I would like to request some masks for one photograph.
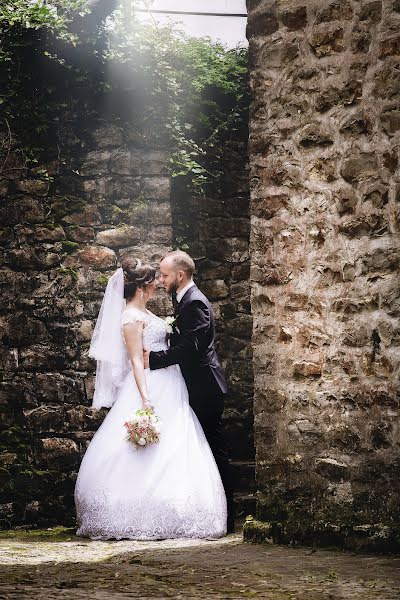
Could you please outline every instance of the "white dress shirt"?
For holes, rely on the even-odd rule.
[[[193,280],[191,280],[188,284],[177,293],[176,299],[178,303],[180,302],[186,292],[187,291],[195,284]]]

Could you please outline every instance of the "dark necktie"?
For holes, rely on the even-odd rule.
[[[176,314],[178,304],[179,304],[177,300],[177,296],[176,292],[173,292],[171,295],[172,302],[174,311],[174,314]]]

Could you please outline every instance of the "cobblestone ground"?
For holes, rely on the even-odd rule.
[[[155,598],[195,599],[200,598],[267,598],[271,600],[373,600],[398,600],[400,596],[400,557],[385,557],[344,553],[333,551],[244,544],[239,533],[217,541],[184,540],[151,542],[97,542],[76,538],[72,530],[59,529],[28,533],[0,533],[0,598],[13,599],[22,598],[40,600],[55,598],[66,600],[90,599]]]

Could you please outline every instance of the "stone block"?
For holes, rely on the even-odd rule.
[[[278,69],[291,63],[299,56],[299,44],[297,40],[294,41],[280,38],[270,40],[267,38],[263,45],[257,60],[259,66],[263,68],[266,64],[271,69]]]
[[[116,266],[116,255],[114,251],[109,248],[93,246],[89,246],[84,249],[80,250],[76,253],[66,258],[63,264],[66,268],[83,267],[90,267],[101,270],[108,269]]]
[[[264,36],[270,35],[275,32],[279,29],[279,23],[277,19],[276,15],[274,11],[267,11],[265,12],[258,12],[253,15],[250,15],[248,21],[246,31],[247,38],[249,39],[253,37]]]
[[[350,48],[353,53],[360,53],[364,54],[368,52],[372,39],[370,29],[368,25],[358,23],[354,28],[352,32],[351,40],[350,44]]]
[[[372,123],[370,119],[365,113],[364,111],[357,111],[350,116],[345,118],[340,127],[340,133],[341,133],[347,136],[369,135],[372,133],[373,127]]]
[[[383,162],[383,168],[388,170],[390,174],[394,174],[396,172],[398,165],[398,155],[396,150],[392,152],[385,152],[382,157],[383,159],[382,164]],[[387,173],[386,175],[384,171],[382,177],[383,178],[385,182],[387,179]]]
[[[69,240],[79,243],[89,242],[93,241],[95,236],[95,232],[93,228],[89,227],[72,226],[67,228],[67,236]]]
[[[41,201],[27,196],[23,196],[10,199],[3,203],[0,209],[0,223],[4,225],[10,225],[26,223],[37,223],[45,220],[45,213]]]
[[[37,443],[36,452],[36,460],[52,468],[64,468],[76,467],[79,463],[80,459],[80,455],[77,444],[72,439],[55,437],[56,438],[43,438]]]
[[[250,264],[242,264],[240,265],[236,265],[232,267],[232,273],[231,271],[232,281],[248,281],[250,276]]]
[[[84,429],[97,430],[104,419],[105,411],[93,409],[86,406],[77,406],[68,410],[66,414],[69,425],[71,429],[80,431]]]
[[[260,284],[264,286],[269,285],[283,285],[289,282],[291,279],[292,270],[288,266],[275,264],[271,262],[270,264],[254,265],[251,269],[251,281]]]
[[[290,202],[288,194],[278,194],[276,195],[270,195],[267,197],[254,199],[251,204],[252,210],[252,214],[257,217],[261,219],[270,219],[277,215],[282,211],[288,209]]]
[[[226,218],[220,218],[211,218],[206,221],[205,226],[207,230],[207,235],[215,237],[249,237],[250,231],[250,222],[248,218],[236,218],[232,217]]]
[[[46,196],[49,190],[50,184],[48,181],[44,181],[39,179],[28,179],[26,180],[20,180],[16,182],[16,188],[20,191],[29,194],[41,196]]]
[[[34,247],[27,246],[8,251],[5,256],[8,264],[12,269],[22,270],[39,269],[48,269],[60,265],[62,260],[62,254],[50,251],[41,246],[39,247]]]
[[[321,377],[322,373],[322,366],[320,363],[304,360],[306,361],[297,361],[293,363],[293,373],[295,378],[317,378]]]
[[[20,352],[20,362],[23,369],[37,371],[42,371],[46,369],[51,370],[65,370],[68,366],[69,357],[66,350],[63,351],[58,348],[47,345],[43,345],[35,344],[26,349],[22,349]]]
[[[170,202],[164,202],[148,201],[150,202],[136,203],[132,203],[129,208],[129,223],[133,225],[143,226],[149,227],[159,225],[172,225],[172,216]]]
[[[378,0],[368,1],[364,1],[360,10],[359,17],[360,21],[379,22],[381,18],[382,14],[382,0]]]
[[[17,313],[8,318],[5,334],[3,338],[3,342],[10,347],[25,347],[46,340],[48,336],[46,326],[39,320],[31,317],[23,313]]]
[[[60,226],[54,225],[44,225],[30,228],[24,227],[18,227],[17,230],[18,240],[23,243],[28,241],[35,243],[35,241],[43,241],[48,242],[65,240],[66,237],[64,229]]]
[[[98,208],[94,205],[86,205],[78,212],[71,213],[66,215],[63,219],[68,224],[81,226],[86,227],[91,227],[95,225],[99,225],[101,222],[101,217]]]
[[[345,49],[344,42],[344,31],[341,26],[324,24],[314,28],[310,40],[310,44],[314,50],[317,57],[319,58],[341,52]]]
[[[230,265],[223,264],[219,264],[215,262],[210,261],[210,263],[205,262],[201,264],[197,263],[198,264],[197,269],[199,277],[203,281],[207,280],[222,279],[229,279],[231,272]]]
[[[381,235],[388,230],[388,222],[385,214],[376,212],[375,213],[363,214],[343,220],[339,225],[339,231],[347,236],[351,238],[357,238],[368,235]]]
[[[392,36],[392,37],[381,40],[379,46],[379,59],[383,59],[389,56],[394,56],[400,54],[400,35]]]
[[[251,338],[252,330],[253,320],[251,315],[238,315],[229,321],[226,326],[227,332],[231,335],[235,337],[243,338],[248,340]]]
[[[147,175],[159,175],[165,172],[168,158],[168,154],[164,151],[137,149],[119,149],[112,154],[110,165],[110,172],[122,175],[138,176]]]
[[[149,231],[143,234],[143,238],[148,236],[151,237],[152,242],[156,244],[164,245],[164,246],[168,245],[172,245],[173,239],[173,232],[171,226],[159,226],[155,227],[151,227]]]
[[[204,294],[211,300],[217,300],[226,298],[229,294],[228,288],[224,280],[218,279],[210,281],[203,281],[201,287]]]
[[[339,86],[328,85],[327,87],[316,100],[316,107],[319,112],[325,112],[334,107],[335,106],[348,106],[357,104],[362,99],[362,83],[355,79],[350,78],[349,80],[343,83],[343,85]]]
[[[112,188],[112,180],[111,175],[107,177],[96,177],[96,179],[86,179],[82,181],[82,187],[85,194],[86,198],[94,199],[96,200],[105,196],[110,196]]]
[[[298,135],[299,140],[298,143],[303,149],[310,149],[312,150],[318,147],[322,148],[331,146],[334,142],[333,137],[333,132],[329,129],[323,126],[319,123],[310,123],[303,128]]]
[[[332,458],[326,457],[316,459],[316,472],[328,479],[332,481],[340,481],[349,477],[349,469],[348,465],[337,460]]]
[[[351,20],[353,16],[353,10],[351,4],[348,0],[335,0],[332,2],[327,3],[327,6],[324,6],[317,10],[315,20],[316,24],[333,21],[340,20]]]
[[[146,199],[163,200],[169,200],[171,191],[171,182],[169,177],[147,177],[142,180],[143,185],[142,192]]]
[[[269,378],[264,376],[259,376],[255,382],[255,414],[262,412],[267,415],[278,412],[284,409],[287,403],[287,395],[283,390],[275,389],[271,386],[271,382]]]
[[[376,154],[371,152],[367,152],[358,154],[352,153],[344,156],[341,168],[341,174],[344,179],[350,182],[358,182],[370,177],[377,177],[379,173],[377,158]]]
[[[102,127],[94,131],[92,134],[96,147],[100,148],[116,146],[123,146],[123,132],[122,128],[117,127],[108,125],[109,126]]]
[[[331,183],[337,179],[336,164],[336,156],[331,158],[325,158],[327,159],[320,158],[315,161],[312,166],[310,164],[309,175],[309,179],[313,181],[323,181]]]
[[[275,374],[276,370],[276,356],[272,352],[272,350],[270,342],[265,342],[263,343],[258,343],[253,349],[253,364],[255,377],[255,381],[257,381],[257,377],[261,375],[266,375],[270,376]]]
[[[381,113],[381,121],[382,127],[386,133],[390,136],[394,135],[400,128],[400,111],[392,110],[386,110]]]
[[[249,259],[249,246],[248,241],[241,238],[227,238],[220,240],[211,240],[208,246],[208,255],[211,259],[216,261],[223,260],[229,263],[243,263]]]
[[[45,405],[29,410],[24,410],[24,414],[27,420],[28,426],[31,431],[35,433],[38,432],[52,432],[54,431],[59,432],[63,430],[64,426],[64,409],[60,406],[52,406]]]
[[[378,247],[366,254],[362,260],[362,273],[388,272],[395,271],[400,263],[400,251],[397,247]]]
[[[398,58],[392,57],[388,57],[377,69],[375,73],[374,82],[372,93],[375,97],[387,100],[398,97],[400,86],[400,62]]]
[[[141,231],[139,227],[131,226],[124,226],[117,228],[99,232],[96,237],[96,243],[106,246],[115,247],[117,248],[131,246],[139,243],[141,236]]]
[[[343,331],[343,344],[353,347],[359,347],[361,348],[369,344],[371,337],[371,329],[365,324],[361,321],[351,321],[345,324]]]
[[[110,182],[108,186],[110,192],[105,195],[106,198],[113,198],[117,201],[126,198],[133,199],[141,195],[141,184],[139,178],[125,176],[123,177],[114,177]]]
[[[83,163],[79,169],[79,174],[84,175],[103,175],[108,173],[108,168],[111,157],[111,152],[107,150],[97,150],[88,152]]]
[[[90,342],[93,332],[93,324],[91,320],[84,320],[79,323],[79,325],[77,329],[77,336],[79,341],[82,342]]]
[[[301,29],[305,27],[307,23],[307,10],[306,5],[300,6],[299,7],[295,1],[292,5],[286,6],[278,11],[279,21],[280,19],[281,23],[291,31],[295,31]]]
[[[350,188],[340,189],[338,190],[335,195],[336,204],[339,214],[345,214],[352,213],[355,209],[360,199],[357,193],[353,188],[349,187]]]
[[[236,283],[231,283],[230,288],[230,297],[231,301],[235,303],[235,306],[237,306],[237,301],[242,301],[250,298],[250,281],[243,281]]]
[[[14,348],[10,349],[0,345],[0,352],[1,350],[0,359],[0,366],[1,370],[6,371],[11,371],[11,372],[15,371],[20,367],[19,362],[18,349]]]

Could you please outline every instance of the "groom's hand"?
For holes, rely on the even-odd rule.
[[[145,369],[149,368],[149,350],[145,348],[143,350],[143,355],[144,367]]]

